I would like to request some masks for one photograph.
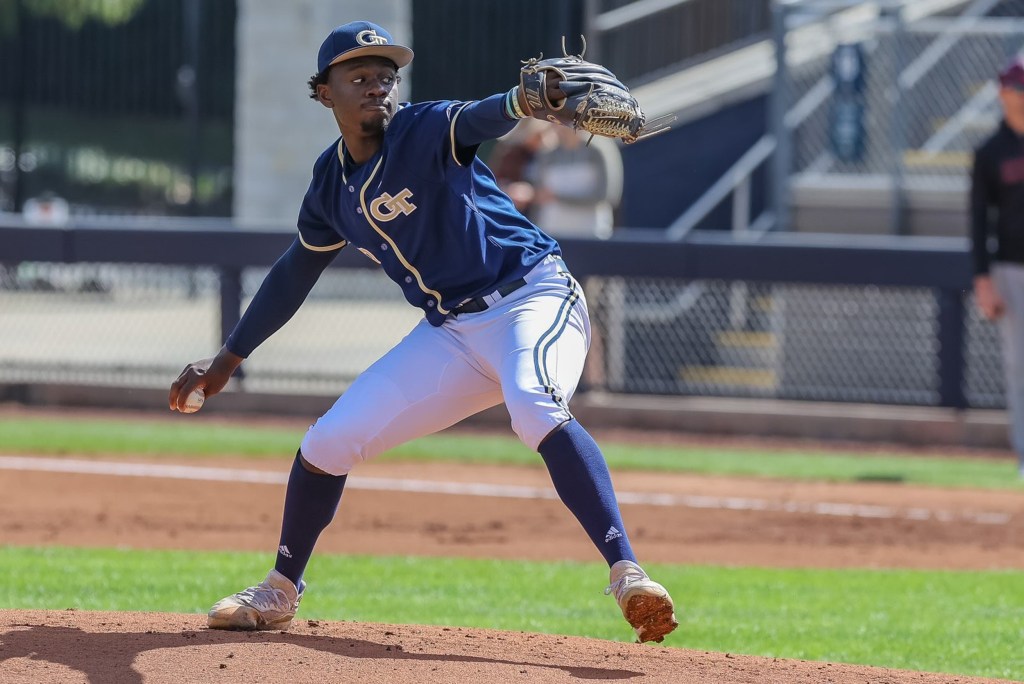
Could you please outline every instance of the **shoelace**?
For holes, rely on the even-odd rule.
[[[645,574],[635,572],[628,572],[622,576],[616,581],[604,589],[604,594],[608,595],[614,592],[616,600],[620,600],[622,595],[631,582],[641,581],[647,578]]]
[[[264,581],[258,585],[247,588],[238,594],[239,600],[261,611],[269,609],[288,610],[291,606],[288,596],[283,590],[273,587]]]

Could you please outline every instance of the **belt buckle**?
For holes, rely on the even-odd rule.
[[[526,283],[525,279],[520,279],[503,285],[490,293],[474,298],[470,298],[463,301],[454,309],[454,313],[478,313],[486,310],[495,304],[501,299],[524,286]],[[469,310],[459,310],[469,305],[475,305],[476,308]]]
[[[472,313],[477,313],[488,308],[487,304],[481,296],[476,298],[469,298],[460,303],[452,312],[457,315]]]

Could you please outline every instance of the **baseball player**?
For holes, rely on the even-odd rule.
[[[361,462],[408,441],[444,429],[477,412],[504,401],[519,439],[542,456],[558,493],[610,566],[610,592],[641,641],[660,641],[677,626],[670,594],[639,567],[623,524],[607,466],[597,445],[567,407],[577,386],[591,337],[585,295],[561,258],[558,244],[519,213],[475,153],[482,142],[506,134],[528,110],[537,118],[546,118],[542,103],[527,101],[519,86],[476,102],[441,101],[412,104],[398,102],[399,69],[410,64],[414,54],[378,25],[359,20],[333,29],[319,49],[316,75],[310,78],[311,98],[331,110],[342,135],[315,160],[311,182],[299,210],[298,236],[269,272],[244,315],[215,357],[188,365],[170,388],[169,408],[183,410],[190,393],[201,389],[208,398],[220,391],[245,358],[290,318],[338,251],[350,244],[378,263],[424,317],[401,342],[363,372],[326,413],[306,432],[289,475],[276,563],[263,582],[217,602],[209,612],[208,626],[220,629],[288,629],[305,589],[304,572],[318,536],[334,517],[349,472]],[[566,99],[554,80],[546,83],[546,96],[556,105]]]
[[[971,184],[970,209],[975,302],[985,318],[997,322],[999,328],[1009,422],[1010,443],[1017,455],[1019,475],[1024,480],[1024,55],[1016,55],[998,73],[999,95],[1003,119],[998,129],[975,150]]]

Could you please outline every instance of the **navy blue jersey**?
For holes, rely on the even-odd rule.
[[[490,170],[470,150],[460,149],[455,141],[455,124],[465,102],[441,101],[402,105],[389,124],[377,155],[357,167],[346,153],[344,140],[339,138],[315,162],[312,181],[302,204],[298,222],[301,244],[315,251],[337,250],[349,243],[379,263],[390,278],[401,286],[408,302],[424,310],[431,325],[441,325],[452,310],[467,299],[491,293],[500,286],[523,276],[548,255],[560,253],[557,243],[517,211],[512,202],[498,187]]]

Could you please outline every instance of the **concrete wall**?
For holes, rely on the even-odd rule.
[[[322,41],[336,25],[359,19],[371,20],[387,28],[397,41],[411,46],[411,0],[238,0],[238,60],[235,143],[235,185],[233,214],[238,223],[247,227],[293,227],[301,200],[309,182],[312,165],[317,157],[339,134],[331,112],[308,98],[307,79],[316,72],[316,55]],[[403,93],[410,93],[410,79],[403,73]]]
[[[894,194],[889,177],[868,175],[837,177],[795,178],[792,187],[792,218],[794,230],[808,232],[857,233],[885,234],[895,232],[893,210]],[[955,237],[968,236],[969,183],[967,177],[925,181],[925,187],[914,187],[914,181],[909,182],[904,195],[904,229],[905,234]]]

